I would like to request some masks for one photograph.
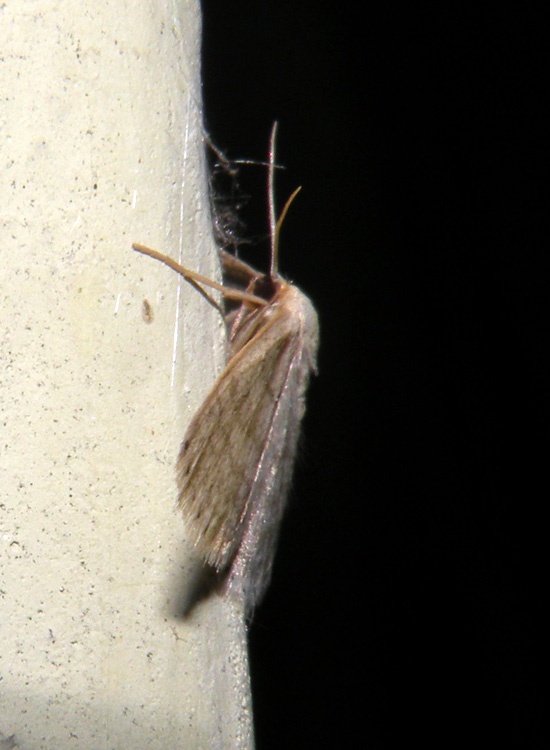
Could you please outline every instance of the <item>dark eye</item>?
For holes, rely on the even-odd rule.
[[[273,299],[277,291],[278,285],[275,281],[268,276],[259,277],[254,284],[254,294],[269,302]]]

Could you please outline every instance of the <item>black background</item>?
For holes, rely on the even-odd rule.
[[[251,626],[250,646],[257,748],[385,748],[411,741],[430,747],[508,742],[519,747],[536,739],[539,708],[533,669],[540,659],[537,602],[547,600],[547,586],[540,584],[548,500],[548,367],[546,198],[539,192],[540,162],[545,149],[542,115],[547,97],[542,86],[543,25],[537,19],[514,15],[500,4],[361,4],[361,11],[318,0],[203,0],[203,61],[205,121],[214,142],[232,158],[265,159],[271,122],[279,120],[278,160],[288,168],[277,176],[279,206],[297,185],[304,186],[285,222],[281,244],[281,270],[315,301],[321,320],[319,375],[311,384],[300,457],[270,589]],[[246,236],[264,239],[267,231],[265,169],[244,165],[239,178],[242,193],[251,197],[242,211]],[[250,252],[257,268],[268,261],[268,244],[261,240]]]

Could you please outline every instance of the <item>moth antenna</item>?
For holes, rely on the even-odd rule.
[[[274,187],[275,155],[275,142],[278,123],[275,121],[271,132],[269,156],[268,187],[269,218],[270,224],[271,250],[271,261],[270,276],[272,279],[278,277],[278,254],[280,230],[289,208],[291,204],[301,188],[300,186],[293,192],[286,202],[279,218],[276,220],[275,198]]]
[[[271,245],[271,262],[270,275],[273,279],[278,273],[278,259],[276,215],[274,187],[275,155],[275,146],[278,123],[275,121],[272,128],[270,139],[269,158],[268,181],[268,196],[269,218]]]
[[[294,199],[301,190],[301,186],[297,187],[287,200],[279,218],[276,224],[273,244],[274,250],[274,256],[278,262],[278,251],[280,230],[289,208]]]

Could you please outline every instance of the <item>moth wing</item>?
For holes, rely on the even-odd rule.
[[[231,561],[242,540],[250,503],[250,495],[271,430],[278,403],[300,344],[295,317],[286,313],[283,309],[273,316],[267,316],[265,325],[244,347],[233,356],[217,380],[189,427],[182,445],[177,465],[180,506],[187,522],[192,539],[205,561],[219,570],[224,569]]]
[[[310,370],[307,352],[296,351],[287,370],[285,382],[274,410],[269,431],[265,439],[263,451],[248,502],[248,512],[239,547],[229,571],[225,585],[226,591],[242,595],[249,612],[259,603],[269,583],[282,518],[287,500],[300,429],[300,422],[304,409],[304,397]]]

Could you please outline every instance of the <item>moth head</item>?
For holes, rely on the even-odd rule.
[[[252,294],[263,299],[268,303],[272,302],[278,291],[282,283],[279,277],[273,278],[269,275],[262,275],[253,280],[252,284],[250,286],[248,291]]]

